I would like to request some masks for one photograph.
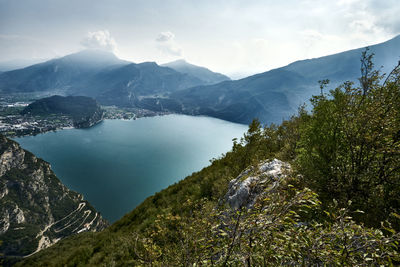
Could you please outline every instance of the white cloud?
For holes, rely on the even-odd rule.
[[[98,49],[113,52],[117,52],[117,44],[113,37],[110,34],[108,30],[101,30],[93,32],[88,32],[87,36],[81,41],[81,45],[89,49]]]
[[[164,32],[161,32],[156,39],[157,44],[157,48],[165,54],[169,55],[170,56],[179,57],[183,56],[183,50],[181,46],[175,41],[175,36],[172,32],[168,31]]]
[[[175,37],[175,36],[172,32],[168,31],[166,32],[161,32],[158,36],[156,40],[156,41],[160,42],[164,42],[173,41]]]
[[[18,4],[19,1],[5,1],[2,10],[0,34],[11,34],[33,38],[39,41],[0,38],[0,61],[21,57],[35,57],[44,58],[53,57],[49,52],[56,49],[59,56],[77,51],[83,46],[114,50],[118,44],[118,56],[135,62],[148,61],[167,62],[184,56],[188,61],[224,73],[252,73],[264,71],[287,64],[295,60],[321,56],[377,43],[387,40],[400,33],[400,9],[399,0],[339,0],[335,1],[317,0],[302,0],[274,1],[270,0],[238,1],[205,0],[201,1],[154,1],[122,0],[117,6],[106,0],[96,0],[96,9],[87,1],[80,1],[78,10],[76,1],[62,0],[53,5],[51,0],[26,6]],[[36,14],[43,10],[54,15],[38,20]],[[82,31],[87,34],[87,29],[93,29],[82,42]],[[66,10],[71,11],[71,16],[64,17]]]

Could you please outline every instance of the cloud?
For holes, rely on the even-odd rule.
[[[112,52],[116,52],[117,50],[117,44],[113,37],[110,34],[108,30],[100,30],[98,31],[92,32],[88,32],[87,36],[81,41],[81,46],[82,44],[85,48],[92,49],[98,49]]]
[[[158,49],[167,55],[179,57],[183,55],[183,50],[179,44],[175,41],[175,36],[172,32],[168,31],[164,32],[161,32],[156,39]]]
[[[168,31],[166,32],[161,32],[157,38],[156,41],[160,42],[164,42],[173,41],[175,37],[175,36],[172,32]]]
[[[371,0],[340,0],[338,6],[340,7],[337,15],[343,17],[342,22],[352,34],[349,38],[352,39],[365,40],[372,41],[378,37],[382,41],[391,37],[395,34],[399,34],[400,24],[400,20],[397,14],[400,10],[400,8],[397,4],[398,0],[387,0],[383,1]],[[340,23],[336,26],[339,27]]]
[[[386,31],[391,34],[400,34],[400,18],[398,15],[400,11],[400,7],[397,0],[387,0],[385,1],[370,1],[370,5],[369,7],[370,13],[374,13],[376,17],[376,22],[377,26],[382,27]]]

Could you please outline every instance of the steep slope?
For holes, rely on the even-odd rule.
[[[278,69],[265,73],[256,75],[236,81],[228,81],[209,86],[203,86],[192,88],[172,94],[171,97],[183,105],[183,112],[195,115],[206,115],[240,123],[250,123],[252,119],[257,117],[261,122],[278,122],[287,117],[295,112],[298,106],[291,103],[293,96],[287,93],[294,88],[300,91],[306,91],[313,84],[300,75],[282,69]]]
[[[189,75],[180,73],[170,68],[158,66],[155,62],[147,62],[138,64],[133,63],[115,68],[101,71],[89,79],[87,79],[71,87],[70,93],[75,95],[79,94],[94,97],[102,104],[124,106],[134,106],[146,96],[163,95],[179,90],[202,84],[202,81]]]
[[[316,194],[307,188],[299,190],[289,183],[295,181],[289,164],[275,159],[260,161],[245,169],[235,178],[229,181],[229,174],[235,174],[229,167],[234,167],[225,160],[199,172],[147,199],[137,208],[107,229],[99,233],[88,233],[66,239],[52,247],[25,259],[16,266],[77,266],[81,265],[90,266],[108,265],[125,266],[190,266],[195,265],[214,266],[249,266],[244,262],[250,262],[255,266],[280,266],[290,264],[295,266],[324,264],[331,265],[340,262],[348,266],[359,266],[366,262],[385,265],[396,261],[399,255],[394,245],[400,240],[398,235],[386,237],[381,231],[360,226],[346,216],[346,208],[341,210],[342,214],[332,221],[323,217],[323,212]],[[203,191],[204,178],[213,180],[207,182],[212,185],[212,197]],[[351,251],[348,256],[342,252],[342,243]],[[330,208],[328,214],[337,212]],[[313,247],[319,248],[309,253]]]
[[[24,256],[38,251],[69,235],[85,231],[99,231],[106,227],[107,223],[101,216],[81,195],[66,188],[58,179],[52,171],[48,163],[36,157],[29,152],[24,150],[15,142],[0,135],[0,239],[3,243],[0,247],[0,252],[6,256]]]
[[[73,120],[74,126],[77,128],[83,128],[90,127],[95,124],[101,121],[103,117],[103,111],[95,100],[91,98],[83,96],[69,96],[65,97],[56,95],[51,97],[40,99],[28,105],[22,112],[22,114],[28,114],[34,116],[46,116],[54,114],[70,116]]]
[[[167,67],[168,67],[173,69],[179,72],[187,74],[202,80],[204,85],[208,85],[218,83],[223,81],[230,80],[230,78],[222,74],[214,72],[204,67],[197,66],[189,63],[182,59],[178,60],[161,65]]]
[[[360,57],[365,48],[360,48],[324,57],[294,62],[290,65],[235,81],[226,81],[218,84],[207,86],[200,86],[177,92],[171,96],[185,113],[207,115],[241,123],[249,123],[254,117],[258,117],[262,122],[269,123],[273,122],[278,123],[294,113],[298,107],[313,95],[319,94],[320,90],[317,81],[329,78],[333,86],[348,80],[356,81],[360,74]],[[388,41],[377,45],[370,46],[370,51],[375,53],[374,62],[376,67],[386,66],[382,71],[386,72],[396,65],[400,57],[400,35]]]
[[[87,79],[102,69],[117,65],[123,65],[128,63],[117,58],[114,54],[96,50],[86,50],[57,59],[55,59],[21,69],[2,73],[0,76],[0,91],[4,93],[45,92],[53,94],[66,94],[76,82]]]

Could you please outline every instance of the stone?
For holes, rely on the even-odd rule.
[[[247,169],[236,178],[230,181],[228,191],[224,198],[231,208],[236,209],[243,207],[251,208],[259,197],[272,190],[278,186],[282,180],[286,177],[286,173],[291,169],[289,164],[277,159],[263,161],[255,167]]]

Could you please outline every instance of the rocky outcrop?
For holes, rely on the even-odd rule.
[[[101,216],[88,202],[84,200],[82,195],[70,190],[61,183],[55,175],[47,162],[37,158],[29,152],[24,150],[15,142],[0,135],[0,239],[3,243],[0,247],[0,254],[7,256],[25,256],[36,252],[55,243],[66,236],[86,231],[98,231],[104,229],[108,224]]]
[[[236,178],[230,181],[228,191],[223,199],[231,208],[236,209],[246,206],[247,208],[251,208],[257,200],[260,197],[272,191],[279,186],[280,182],[286,177],[286,173],[290,170],[290,165],[277,159],[268,160],[261,163],[256,167],[249,168],[244,171]]]
[[[75,128],[89,128],[99,123],[103,120],[104,113],[103,111],[97,103],[97,108],[89,115],[85,117],[79,117],[73,118],[73,124]]]
[[[18,149],[18,144],[14,143],[10,143],[7,147],[2,147],[0,158],[0,176],[2,176],[8,171],[13,168],[14,168],[23,164],[23,162],[25,155],[25,151],[23,150]]]

